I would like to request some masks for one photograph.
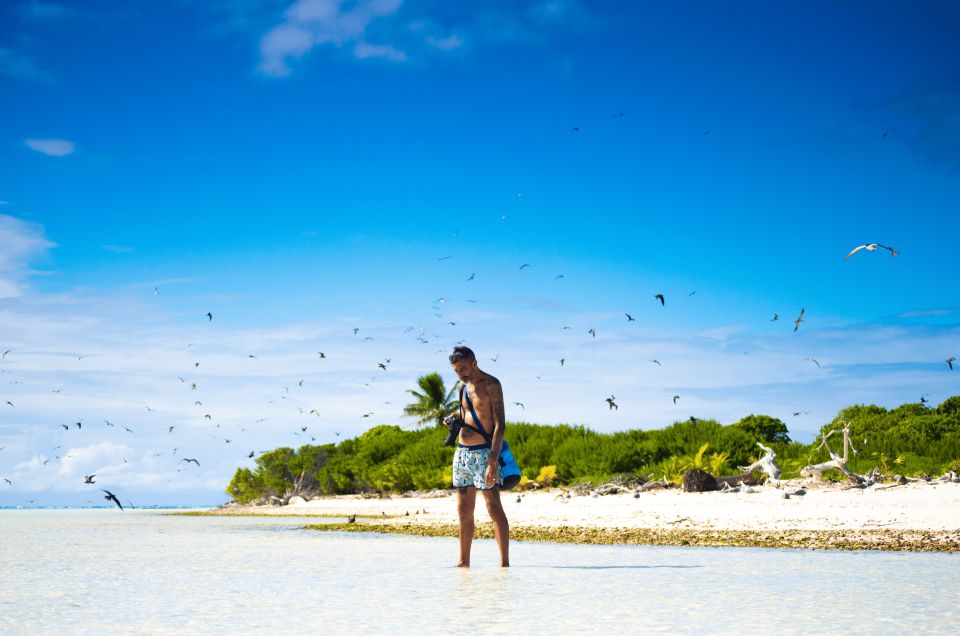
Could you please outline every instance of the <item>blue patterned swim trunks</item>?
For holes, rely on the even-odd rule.
[[[453,459],[453,488],[463,488],[472,486],[480,490],[489,490],[494,487],[486,487],[485,477],[491,449],[485,445],[469,446],[458,444]],[[498,462],[496,485],[502,486],[503,482],[501,467]]]

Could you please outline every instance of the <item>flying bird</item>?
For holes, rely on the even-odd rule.
[[[0,359],[5,359],[6,355],[12,352],[12,350],[5,350],[1,356],[0,354]]]
[[[608,404],[608,406],[609,410],[614,410],[614,409],[618,410],[618,406],[615,402],[615,396],[611,395],[611,396],[605,399],[605,400]]]
[[[322,359],[326,358],[325,353],[323,352],[318,352],[318,356]]]
[[[696,429],[696,427],[699,421],[696,417],[692,416],[690,416],[688,420],[691,424],[694,429]]]
[[[519,402],[514,402],[513,404],[520,407],[523,410],[525,410],[525,407],[523,403]]]
[[[817,365],[819,369],[821,366],[819,362],[816,359],[807,357],[809,358],[805,358],[805,361],[810,361]]]
[[[378,363],[378,367],[384,371],[387,371],[387,368],[385,364],[383,363]]]
[[[499,357],[499,352],[496,356],[490,359],[493,362],[497,362]]]
[[[957,359],[954,357],[951,357],[945,361],[950,369],[951,370],[953,370],[953,362]]]
[[[531,265],[529,264],[524,264],[520,266],[519,270],[523,270],[523,269],[531,267]]]
[[[466,281],[470,281],[475,279],[475,273],[471,273],[470,277],[466,279]]]
[[[802,308],[800,313],[798,317],[796,318],[795,323],[794,333],[796,333],[803,319],[803,314],[804,316],[805,309]]]
[[[197,459],[193,458],[183,458],[177,463],[188,462],[192,462],[196,464],[199,469],[200,466],[199,462]]]
[[[93,478],[97,475],[93,474],[91,475],[86,475],[84,476],[85,482],[83,483],[88,484],[94,484],[95,482]]]
[[[578,133],[582,130],[578,127],[574,127],[570,129],[573,132]]]
[[[102,488],[101,490],[108,494],[103,498],[109,501],[113,501],[122,511],[123,507],[120,502],[118,498],[111,492]]]
[[[876,243],[871,243],[869,244],[864,244],[856,247],[847,254],[844,258],[845,261],[859,251],[865,249],[869,251],[876,251],[879,247],[887,250],[894,256],[898,255],[898,251],[891,247]]]
[[[7,400],[6,403],[7,404],[12,407],[14,407],[14,405],[11,401]]]
[[[594,338],[596,337],[596,333],[595,329],[592,328],[588,330],[588,333]]]
[[[211,312],[207,312],[206,315],[208,318],[208,322],[212,321],[213,316]]]
[[[561,368],[562,367],[563,367],[565,363],[565,358],[561,358],[560,361]]]
[[[654,298],[660,301],[662,306],[665,306],[665,299],[663,294],[655,294]]]
[[[673,403],[676,404],[678,399],[681,397],[678,395],[674,395],[673,398]]]
[[[625,313],[626,318],[627,316],[628,321],[635,321],[635,320],[629,313]]]
[[[658,364],[657,365],[662,367],[662,365],[658,360],[654,359],[650,360],[651,364],[652,363]]]

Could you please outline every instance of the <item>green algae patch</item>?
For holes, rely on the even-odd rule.
[[[776,548],[840,550],[872,550],[926,552],[960,552],[960,531],[891,530],[887,529],[841,530],[786,530],[772,531],[750,530],[712,530],[641,528],[607,528],[564,526],[517,526],[510,529],[511,540],[600,545],[617,545]],[[436,537],[459,537],[459,527],[455,524],[431,524],[359,522],[355,523],[308,524],[305,529],[324,531],[366,532]],[[494,537],[492,523],[477,524],[474,536],[480,540]]]
[[[286,513],[278,514],[254,512],[239,510],[234,511],[230,510],[213,509],[204,511],[189,511],[169,513],[172,516],[203,517],[216,517],[225,516],[248,517],[268,517],[272,518],[281,517],[314,517],[319,518],[342,519],[353,515],[347,514],[323,513]],[[366,515],[358,514],[354,516],[359,519],[381,519],[398,518],[402,515]]]

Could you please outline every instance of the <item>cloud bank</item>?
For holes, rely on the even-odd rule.
[[[40,256],[57,245],[45,239],[43,228],[39,225],[27,222],[12,216],[0,214],[0,299],[21,296],[23,282],[29,274],[28,263],[33,259]]]

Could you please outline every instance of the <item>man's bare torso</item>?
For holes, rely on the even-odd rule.
[[[477,428],[481,427],[492,438],[494,431],[494,405],[498,400],[498,396],[502,396],[502,390],[499,382],[495,377],[481,372],[482,376],[473,382],[466,384],[465,394],[468,395],[479,418],[481,423],[476,422],[471,413],[465,397],[461,400],[466,424]],[[461,444],[468,445],[484,444],[485,441],[481,435],[465,427],[461,429],[459,440]]]

